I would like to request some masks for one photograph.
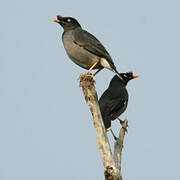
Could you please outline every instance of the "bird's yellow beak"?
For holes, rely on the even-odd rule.
[[[60,20],[56,19],[54,20],[53,21],[53,22],[60,23]]]
[[[134,80],[134,78],[138,78],[139,76],[138,75],[134,75],[133,78]]]

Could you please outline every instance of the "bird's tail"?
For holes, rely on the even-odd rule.
[[[119,72],[115,69],[113,69],[113,72],[116,73],[117,76],[123,81],[124,81]]]

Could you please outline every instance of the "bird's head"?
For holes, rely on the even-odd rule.
[[[122,76],[123,81],[116,75],[114,76],[110,83],[111,84],[118,83],[122,83],[126,86],[128,82],[132,79],[138,78],[140,76],[136,75],[133,75],[133,72],[127,72],[125,73],[120,73],[121,78]]]
[[[55,22],[61,25],[65,31],[67,30],[71,30],[77,28],[77,27],[81,27],[78,21],[75,19],[71,17],[63,17],[59,15],[57,15],[57,19],[56,19],[52,22]]]

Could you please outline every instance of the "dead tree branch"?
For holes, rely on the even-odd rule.
[[[96,131],[97,141],[98,147],[102,158],[105,171],[104,170],[105,179],[108,180],[122,180],[121,171],[121,153],[123,145],[123,141],[125,132],[123,131],[125,130],[122,126],[120,133],[120,137],[115,144],[115,146],[114,157],[113,157],[111,149],[106,132],[102,119],[101,114],[99,107],[97,93],[94,84],[95,82],[92,75],[86,74],[82,74],[84,75],[80,75],[80,87],[82,87],[85,99],[87,103],[88,104],[93,117],[94,126]]]
[[[119,136],[119,137],[116,141],[114,145],[114,158],[116,166],[121,173],[121,165],[122,153],[124,138],[125,134],[127,130],[128,124],[128,120],[125,120],[121,123],[122,127],[120,131]],[[122,180],[122,176],[121,175],[120,180]]]

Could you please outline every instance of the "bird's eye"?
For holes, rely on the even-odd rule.
[[[69,18],[68,17],[67,22],[71,22],[71,19]]]

